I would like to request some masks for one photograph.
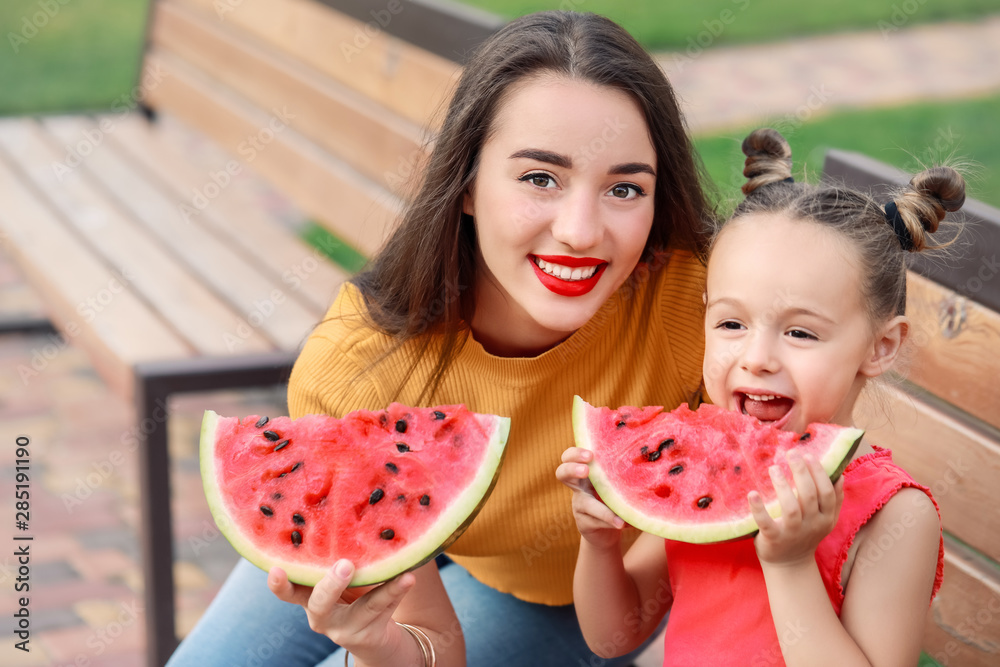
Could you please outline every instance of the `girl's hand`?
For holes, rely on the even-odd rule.
[[[581,536],[593,546],[601,549],[618,548],[624,521],[614,513],[596,497],[592,486],[589,481],[589,468],[587,464],[593,460],[593,452],[575,446],[565,450],[561,458],[562,462],[556,470],[557,479],[573,489],[572,504],[574,518]]]
[[[291,583],[282,569],[277,567],[271,569],[268,576],[268,586],[279,599],[302,606],[306,611],[311,629],[326,636],[362,660],[371,664],[394,664],[393,657],[403,639],[401,631],[391,617],[403,597],[416,582],[413,573],[406,573],[384,584],[364,589],[348,589],[347,585],[353,576],[354,568],[350,561],[342,559],[336,562],[333,567],[314,588]]]
[[[758,492],[752,490],[748,495],[751,510],[760,530],[755,539],[755,547],[761,563],[778,565],[795,564],[813,559],[815,550],[819,543],[835,526],[843,499],[843,484],[841,479],[834,485],[820,464],[814,457],[792,450],[786,454],[792,473],[794,491],[778,466],[772,466],[770,471],[781,509],[781,517],[773,519],[765,510],[762,498]]]

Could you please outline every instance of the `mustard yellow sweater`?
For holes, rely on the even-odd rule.
[[[556,480],[554,473],[564,449],[572,445],[571,408],[574,393],[595,405],[662,405],[672,408],[699,395],[703,346],[703,267],[689,254],[676,251],[668,257],[665,268],[625,284],[586,325],[553,349],[533,358],[506,358],[490,355],[470,336],[433,398],[436,404],[465,404],[470,410],[512,418],[506,458],[495,490],[467,532],[449,549],[448,554],[481,582],[530,602],[558,605],[572,603],[572,578],[580,538],[571,514],[570,491]],[[390,403],[402,371],[412,363],[412,349],[406,348],[373,368],[368,367],[391,344],[388,337],[365,326],[359,314],[365,309],[359,291],[351,284],[343,286],[325,321],[310,336],[291,374],[288,396],[291,417],[312,413],[339,416],[356,409],[380,410]],[[396,401],[412,405],[433,369],[433,350],[420,364]],[[642,315],[641,303],[652,303],[652,312]]]

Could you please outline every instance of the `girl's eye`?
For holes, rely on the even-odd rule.
[[[521,176],[518,180],[522,182],[526,181],[539,188],[551,188],[555,187],[555,181],[551,175],[539,172],[534,172]]]
[[[817,340],[816,336],[806,331],[798,329],[794,329],[787,332],[787,335],[794,338],[805,340]]]
[[[725,321],[716,326],[718,327],[716,328],[733,331],[741,330],[745,327],[739,322],[735,321]]]
[[[645,196],[645,193],[642,188],[637,185],[628,183],[620,183],[613,186],[609,192],[614,197],[622,199],[633,199],[636,197]]]

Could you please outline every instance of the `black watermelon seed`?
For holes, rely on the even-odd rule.
[[[684,468],[683,467],[683,466],[679,464],[674,466],[667,472],[672,475],[676,475],[682,472]]]
[[[294,523],[298,525],[304,525],[305,523],[305,519],[300,514],[296,513],[295,512],[292,517]]]
[[[626,422],[623,420],[621,420],[616,423],[616,427],[619,428],[623,428],[625,425],[626,427]]]
[[[289,472],[294,472],[299,469],[304,465],[304,462],[300,461],[293,466]]]
[[[405,419],[401,419],[396,422],[395,427],[396,431],[400,433],[405,433],[407,429],[407,423]]]
[[[806,441],[810,439],[812,434],[808,432],[805,432],[799,439],[799,441],[802,442]]]
[[[273,509],[266,505],[261,505],[259,509],[265,516],[269,517],[273,516]]]
[[[430,501],[429,495],[424,494],[419,500],[419,504],[423,506],[428,506]]]
[[[405,501],[405,495],[403,494],[401,494],[396,497],[396,501],[403,502],[401,501]]]
[[[697,502],[697,506],[701,509],[707,509],[712,502],[712,498],[708,496],[700,497]]]
[[[280,442],[275,446],[273,451],[277,452],[285,447],[289,444],[289,440],[285,439]]]
[[[380,534],[381,539],[388,540],[392,540],[395,535],[393,529],[384,529]]]
[[[282,494],[276,492],[272,494],[272,498],[275,500],[279,500],[282,498]]]
[[[445,419],[446,415],[443,412],[435,410],[433,413],[436,420],[441,420]]]
[[[398,468],[395,464],[391,462],[387,462],[385,465],[386,469],[395,474],[399,472]]]
[[[268,416],[263,416],[256,422],[255,427],[257,428],[261,428],[267,424],[269,420]]]
[[[369,500],[369,504],[374,505],[383,498],[385,494],[384,490],[377,488],[371,494]]]
[[[401,453],[403,453],[411,451],[409,446],[405,443],[400,442],[396,443],[397,450]]]
[[[268,440],[272,441],[276,441],[280,440],[280,436],[275,432],[270,430],[266,430],[263,434]]]
[[[647,456],[648,461],[653,462],[657,461],[661,456],[661,451],[657,450],[657,451],[650,452]]]
[[[673,438],[668,438],[660,443],[657,450],[662,452],[663,449],[671,447],[675,442]]]
[[[645,455],[648,454],[649,448],[646,446],[642,446],[640,450],[641,454]]]
[[[742,473],[741,472],[741,466],[738,465],[734,467],[734,472],[738,474]]]
[[[298,547],[302,542],[302,534],[298,531],[292,531],[291,536],[291,541],[294,546]]]

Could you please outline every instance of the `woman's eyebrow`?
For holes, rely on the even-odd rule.
[[[630,162],[612,166],[607,173],[614,175],[626,175],[642,173],[646,173],[654,177],[656,176],[655,171],[651,165],[641,162]]]
[[[572,162],[570,158],[554,152],[541,149],[527,148],[516,151],[510,155],[510,159],[521,158],[527,158],[555,165],[559,167],[568,169],[572,167]]]

